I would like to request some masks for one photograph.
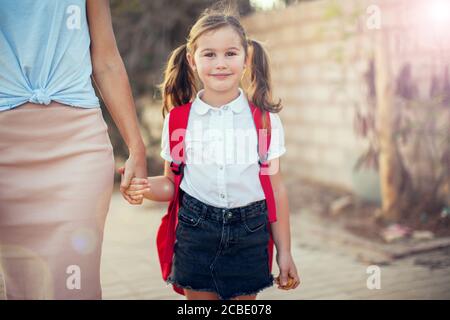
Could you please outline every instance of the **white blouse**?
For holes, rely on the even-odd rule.
[[[225,105],[218,108],[210,106],[201,100],[203,91],[199,92],[192,105],[185,138],[186,165],[184,169],[184,175],[180,188],[187,193],[206,204],[221,208],[233,208],[240,207],[265,198],[259,179],[259,168],[257,148],[257,134],[248,101],[243,91],[239,88],[240,94],[236,99]],[[268,161],[277,158],[286,152],[284,141],[284,130],[278,114],[270,113],[271,125],[271,142],[268,153]],[[171,162],[168,121],[171,113],[166,116],[164,123],[161,142],[161,157],[167,161]]]

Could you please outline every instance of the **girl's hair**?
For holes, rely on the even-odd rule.
[[[232,12],[232,8],[218,10],[216,9],[206,9],[190,30],[187,42],[174,50],[171,54],[164,73],[164,80],[160,87],[162,95],[163,101],[162,111],[163,117],[174,107],[185,104],[193,100],[198,91],[197,79],[187,60],[187,53],[194,55],[196,48],[196,42],[199,37],[208,32],[214,30],[224,27],[232,27],[240,37],[246,58],[250,56],[250,72],[249,87],[247,91],[248,97],[253,104],[264,112],[279,112],[282,108],[280,100],[276,103],[272,102],[271,80],[269,64],[267,53],[259,42],[247,38],[245,31],[241,24],[237,15]]]

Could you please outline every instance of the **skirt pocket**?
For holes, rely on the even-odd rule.
[[[267,223],[267,216],[263,214],[248,218],[246,218],[243,224],[245,228],[248,232],[253,233],[265,227]]]
[[[182,206],[179,210],[178,217],[180,222],[186,225],[191,227],[195,227],[199,225],[199,224],[203,218],[200,214],[192,210],[186,208]]]

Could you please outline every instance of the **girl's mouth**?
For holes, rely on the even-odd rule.
[[[211,76],[217,79],[221,80],[225,79],[233,74],[212,74],[209,76]]]

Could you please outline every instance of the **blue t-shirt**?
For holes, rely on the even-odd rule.
[[[67,105],[85,108],[99,107],[99,101],[95,93],[91,80],[92,69],[90,51],[90,38],[86,13],[86,0],[0,0],[0,111],[8,110],[28,102],[47,105],[53,100]]]

